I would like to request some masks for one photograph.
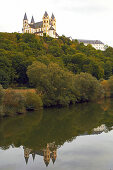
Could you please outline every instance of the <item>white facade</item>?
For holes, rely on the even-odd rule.
[[[100,42],[102,41],[96,40],[84,40],[78,39],[79,44],[80,43],[84,43],[85,47],[86,46],[89,44],[93,46],[91,47],[93,47],[97,50],[105,51],[105,47],[104,43]]]

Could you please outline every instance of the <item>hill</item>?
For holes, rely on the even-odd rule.
[[[74,41],[69,40],[69,39],[64,36],[62,36],[57,39],[52,39],[54,38],[43,36],[45,37],[40,37],[33,34],[29,34],[9,33],[0,33],[0,84],[1,84],[6,88],[12,86],[29,86],[29,81],[26,73],[27,71],[28,66],[33,65],[31,64],[35,61],[39,61],[47,65],[52,62],[57,64],[61,67],[68,70],[73,72],[75,74],[82,72],[86,72],[89,73],[98,79],[108,79],[113,73],[113,47],[109,47],[105,50],[107,51],[102,51],[94,49],[91,45],[86,46],[82,43],[79,44],[76,40]]]

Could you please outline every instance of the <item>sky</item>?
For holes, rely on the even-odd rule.
[[[48,13],[50,17],[52,13],[53,12],[56,18],[57,32],[60,35],[64,35],[68,37],[70,36],[74,39],[100,40],[104,43],[108,45],[113,47],[113,0],[30,0],[32,1],[26,0],[1,0],[0,7],[0,32],[22,32],[23,20],[23,18],[26,11],[29,22],[31,21],[32,14],[34,16],[35,22],[37,22],[41,21],[44,13],[46,10]]]

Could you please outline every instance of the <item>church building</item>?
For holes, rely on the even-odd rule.
[[[25,13],[23,21],[23,27],[22,32],[24,33],[28,33],[37,34],[35,35],[43,36],[43,34],[45,34],[49,36],[54,38],[58,38],[58,35],[56,31],[56,19],[53,13],[51,17],[51,19],[49,16],[47,12],[45,12],[43,17],[42,20],[43,21],[37,22],[34,21],[34,19],[33,15],[30,23],[28,23],[28,19],[26,13]]]

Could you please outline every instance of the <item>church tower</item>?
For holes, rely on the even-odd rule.
[[[51,23],[53,27],[55,30],[56,32],[56,20],[54,14],[52,13],[51,19]]]
[[[44,161],[46,165],[46,168],[49,164],[50,160],[50,153],[49,144],[47,144],[47,148],[45,149],[44,150]]]
[[[55,163],[57,156],[57,150],[54,150],[52,153],[51,157],[53,164]]]
[[[43,24],[44,34],[45,32],[48,36],[49,23],[49,16],[47,12],[45,10],[45,13],[43,17]]]
[[[34,24],[35,23],[34,18],[32,15],[31,24]]]
[[[25,13],[23,21],[23,31],[22,29],[23,33],[25,33],[25,29],[28,28],[28,21],[26,13]]]

